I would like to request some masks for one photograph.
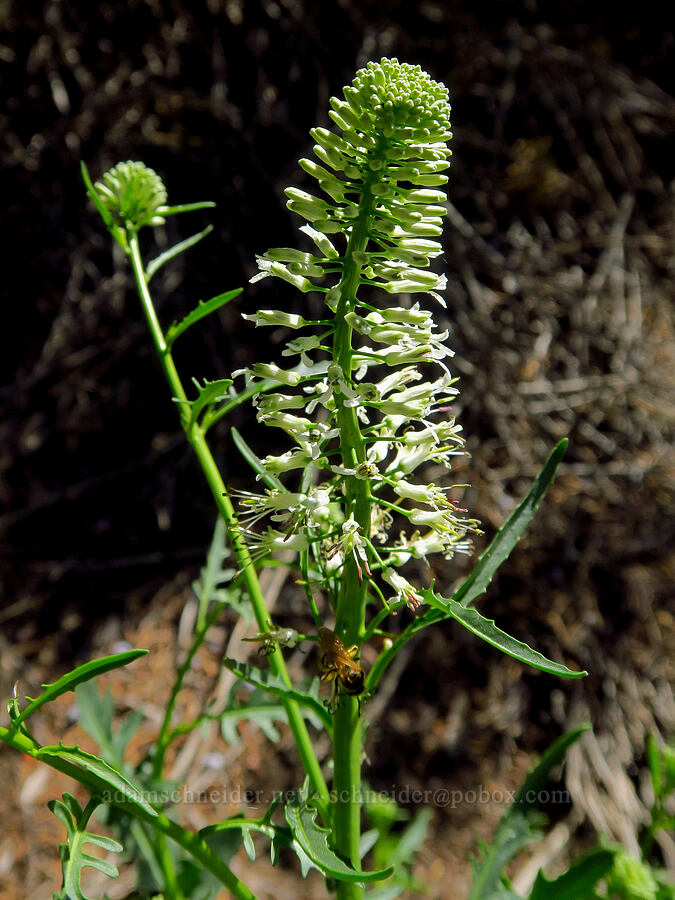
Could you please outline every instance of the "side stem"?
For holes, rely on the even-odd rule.
[[[241,531],[233,505],[200,425],[194,422],[188,429],[182,417],[187,439],[196,455],[219,512],[225,522],[229,538],[260,630],[267,631],[269,616],[256,571]],[[172,395],[182,401],[187,401],[187,396],[162,330],[148,289],[136,233],[128,233],[129,253],[138,291],[157,353]],[[329,793],[304,720],[298,704],[285,697],[283,703],[298,752],[313,789],[318,796],[322,813],[325,819],[329,801]],[[271,670],[290,687],[291,683],[282,653],[278,647],[268,658]]]

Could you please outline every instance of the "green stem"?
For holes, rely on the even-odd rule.
[[[334,736],[333,825],[336,850],[357,869],[361,868],[360,853],[361,733],[360,706],[357,698],[343,695],[335,715]],[[374,175],[363,184],[359,215],[356,220],[346,249],[337,310],[334,340],[334,357],[341,367],[344,380],[350,385],[352,378],[352,330],[345,317],[355,306],[357,289],[360,282],[361,265],[354,256],[366,250],[375,203],[371,190]],[[355,558],[349,557],[345,561],[336,611],[336,631],[347,646],[361,642],[365,620],[366,583],[360,580]],[[340,429],[341,451],[344,467],[354,468],[366,460],[365,446],[355,408],[346,406],[340,393],[336,392],[335,398],[338,424]],[[346,502],[348,515],[353,515],[364,537],[369,537],[371,501],[368,481],[354,477],[346,477]],[[338,882],[337,900],[361,900],[364,888],[357,884]]]
[[[236,900],[256,900],[255,895],[234,874],[208,846],[202,838],[179,825],[162,813],[153,816],[132,802],[119,798],[118,792],[110,792],[108,784],[97,776],[68,761],[55,757],[46,758],[42,757],[40,761],[69,776],[84,786],[93,794],[111,794],[110,804],[129,814],[135,819],[150,825],[154,830],[170,838],[194,857],[228,889]],[[0,739],[33,758],[38,758],[38,748],[26,737],[0,726]]]
[[[156,751],[153,766],[153,774],[155,778],[161,777],[166,752],[171,742],[173,734],[170,730],[171,721],[176,701],[181,689],[185,678],[190,669],[194,656],[201,645],[209,629],[214,623],[220,612],[220,608],[217,604],[207,616],[203,625],[197,629],[191,646],[183,662],[178,671],[165,711],[164,716],[156,744]]]
[[[225,522],[232,547],[260,630],[266,631],[269,616],[255,568],[242,535],[233,505],[200,425],[196,422],[186,429],[186,419],[181,414],[181,420],[186,431],[186,436],[196,455],[219,512]],[[157,353],[173,396],[186,402],[187,397],[157,317],[152,299],[148,289],[136,234],[128,234],[129,253],[138,291]],[[287,717],[300,757],[313,789],[317,793],[324,818],[328,807],[329,793],[305,723],[296,701],[284,698],[283,702]],[[271,670],[290,687],[291,681],[281,652],[278,647],[268,658]]]
[[[158,860],[162,870],[163,876],[163,888],[167,896],[167,900],[185,900],[185,897],[178,883],[176,870],[174,861],[168,846],[166,835],[162,833],[157,833],[157,848]]]

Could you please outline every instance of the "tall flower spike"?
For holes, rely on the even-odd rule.
[[[286,534],[250,535],[254,544],[287,549],[301,527],[325,579],[335,578],[336,571],[353,564],[359,580],[375,577],[379,568],[399,599],[414,607],[422,601],[404,578],[393,571],[410,560],[437,551],[448,557],[472,549],[468,535],[479,528],[446,492],[427,480],[418,484],[410,476],[429,461],[449,467],[452,457],[466,453],[449,405],[458,391],[445,362],[453,353],[444,343],[448,333],[437,330],[430,313],[397,297],[393,307],[377,309],[371,305],[374,287],[396,295],[427,293],[439,300],[446,278],[429,270],[430,261],[441,254],[440,236],[450,151],[448,90],[417,67],[386,58],[360,70],[341,98],[332,98],[330,114],[340,133],[313,128],[315,160],[301,159],[300,166],[318,181],[319,194],[295,187],[287,189],[288,207],[307,221],[301,229],[315,245],[312,252],[277,247],[258,257],[259,271],[252,281],[276,276],[303,291],[323,291],[330,316],[317,323],[279,310],[260,310],[246,317],[258,325],[284,325],[294,333],[281,355],[300,359],[291,369],[260,363],[246,371],[249,378],[276,381],[280,390],[255,395],[259,421],[283,429],[295,444],[293,451],[263,459],[263,468],[269,475],[297,477],[297,470],[313,464],[322,498],[320,518],[311,512],[296,493],[273,499],[285,509],[284,518],[272,517]],[[256,514],[242,517],[251,526],[272,507],[271,497],[249,497],[244,505]],[[393,524],[392,509],[408,527],[395,541],[386,538]],[[427,380],[420,363],[439,365],[441,376]],[[310,336],[297,336],[297,329],[314,328]],[[372,537],[383,547],[375,552]],[[360,298],[366,289],[369,303]]]

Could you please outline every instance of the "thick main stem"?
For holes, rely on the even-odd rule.
[[[194,422],[186,431],[186,436],[197,457],[219,512],[225,522],[234,554],[260,630],[267,631],[269,616],[256,571],[244,540],[233,505],[200,425]],[[148,290],[136,234],[129,234],[130,256],[137,287],[156,349],[172,394],[180,401],[186,401],[187,397],[157,317],[152,299]],[[283,702],[289,725],[305,770],[309,777],[312,788],[318,796],[323,813],[327,811],[329,796],[327,787],[299,706],[295,701],[284,697]],[[290,687],[291,683],[282,653],[278,648],[268,656],[271,670]]]
[[[360,704],[358,698],[344,696],[336,712],[334,732],[333,831],[337,851],[356,868],[360,870],[361,748]],[[337,308],[334,342],[334,357],[341,367],[344,380],[350,384],[352,368],[352,330],[345,317],[355,306],[361,266],[356,260],[367,246],[374,204],[370,181],[365,182],[362,194],[359,214],[350,237],[345,255],[343,274],[339,287],[340,297]],[[347,646],[360,642],[365,620],[366,586],[360,579],[356,563],[352,556],[346,558],[336,612],[336,631]],[[336,391],[336,407],[341,439],[341,454],[344,467],[354,468],[365,461],[365,447],[355,408],[346,406]],[[352,515],[361,529],[361,534],[367,537],[370,529],[370,494],[367,481],[351,476],[346,479],[347,514]],[[362,886],[339,881],[337,891],[338,900],[359,900],[363,895]]]

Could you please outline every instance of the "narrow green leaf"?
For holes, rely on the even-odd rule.
[[[114,239],[126,253],[128,250],[128,246],[124,230],[115,224],[110,214],[102,202],[94,186],[85,163],[82,160],[80,164],[81,173],[87,193]]]
[[[529,492],[508,518],[489,546],[479,558],[472,572],[453,595],[453,600],[466,607],[486,590],[498,568],[508,557],[537,511],[552,482],[568,443],[568,439],[563,439],[555,446]]]
[[[256,474],[261,476],[261,480],[270,488],[285,492],[286,489],[281,481],[275,476],[266,471],[261,461],[250,447],[236,428],[232,427],[230,431],[233,441],[242,456]]]
[[[113,220],[108,211],[100,199],[95,189],[86,165],[82,160],[80,166],[81,173],[88,196],[92,201],[108,229],[111,230],[114,226]]]
[[[201,231],[185,239],[162,253],[153,260],[146,266],[145,273],[145,277],[146,283],[149,283],[154,274],[163,266],[181,253],[195,245],[213,231],[213,226],[210,225]]]
[[[466,608],[486,590],[498,568],[508,556],[534,515],[550,484],[567,445],[567,439],[563,439],[553,450],[529,492],[512,514],[479,559],[471,573],[453,595],[452,600]],[[449,614],[447,608],[431,608],[414,620],[396,639],[392,647],[382,653],[367,676],[367,689],[374,690],[382,676],[402,646],[421,630],[440,621]]]
[[[243,290],[241,287],[216,296],[207,301],[200,301],[199,304],[178,323],[174,323],[168,328],[166,336],[167,345],[170,347],[177,338],[192,325],[209,315],[241,294]]]
[[[284,810],[286,819],[294,838],[294,846],[296,850],[301,850],[313,866],[329,876],[341,881],[360,883],[379,881],[389,877],[395,871],[393,866],[378,871],[364,872],[356,870],[339,859],[328,846],[329,829],[321,828],[316,821],[317,811],[305,803],[286,805]]]
[[[96,834],[89,832],[85,832],[87,840],[87,842],[99,847],[105,850],[113,852],[121,852],[123,848],[118,842],[109,836]]]
[[[239,678],[276,696],[294,701],[314,713],[328,732],[332,734],[332,716],[319,700],[314,697],[286,685],[281,679],[269,672],[265,672],[252,665],[239,662],[224,656],[223,665]]]
[[[646,748],[646,755],[653,789],[656,801],[660,798],[662,790],[661,761],[657,743],[653,734],[649,734],[647,739]]]
[[[528,900],[577,900],[590,897],[598,881],[606,875],[612,867],[614,861],[615,851],[611,849],[602,847],[596,847],[580,860],[574,863],[564,874],[553,880],[548,880],[540,869]]]
[[[181,213],[216,207],[216,203],[209,201],[202,201],[191,203],[160,207],[157,211],[158,214],[164,217]]]
[[[11,731],[16,730],[21,723],[46,703],[52,701],[68,691],[73,691],[79,685],[106,672],[127,665],[150,651],[142,649],[135,649],[88,662],[68,673],[52,684],[43,684],[44,692],[35,699],[27,698],[31,701],[20,714],[12,720]]]
[[[457,621],[471,632],[496,648],[518,660],[547,673],[568,678],[578,678],[587,675],[586,671],[575,672],[562,664],[551,661],[524,643],[507,634],[497,627],[494,621],[483,616],[475,609],[467,608],[453,599],[447,599],[435,594],[431,587],[420,592],[425,601],[431,606]]]
[[[515,795],[514,804],[524,806],[532,807],[536,804],[538,796],[548,782],[552,768],[562,763],[569,748],[587,731],[591,728],[590,724],[582,723],[559,738],[548,748],[528,773],[525,779]]]
[[[60,744],[42,747],[35,754],[35,758],[48,760],[56,758],[78,765],[87,771],[95,775],[104,782],[119,799],[126,799],[143,810],[148,815],[156,817],[157,813],[150,804],[146,801],[141,788],[133,784],[123,775],[103,760],[96,756],[88,753],[76,746],[67,746]]]

